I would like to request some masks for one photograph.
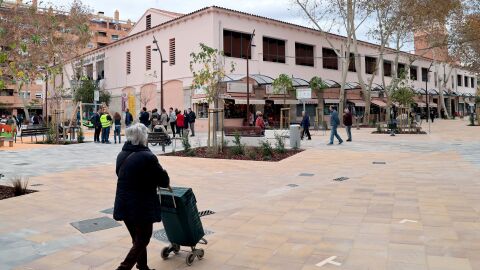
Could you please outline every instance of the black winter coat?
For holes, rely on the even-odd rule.
[[[169,186],[169,177],[167,173],[161,166],[156,156],[152,153],[148,147],[137,145],[133,145],[127,141],[117,157],[116,166],[116,173],[118,177],[116,194],[114,206],[114,220],[125,220],[138,223],[152,223],[161,221],[161,217],[160,202],[157,193],[157,187],[161,187],[165,188]],[[131,157],[127,157],[132,153]]]

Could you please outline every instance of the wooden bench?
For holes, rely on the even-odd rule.
[[[234,136],[237,132],[240,136],[249,137],[259,137],[264,136],[261,128],[260,127],[252,126],[244,126],[240,127],[224,127],[225,136]]]
[[[21,134],[19,135],[23,144],[23,137],[30,136],[31,138],[32,143],[33,141],[33,137],[34,135],[37,143],[37,135],[42,135],[43,140],[44,138],[44,136],[48,133],[49,129],[48,127],[42,126],[31,126],[33,127],[29,127],[22,129],[21,130]],[[16,143],[16,138],[18,135],[16,135],[15,137],[15,141]]]
[[[154,145],[152,146],[156,146],[158,143],[161,147],[162,145],[162,151],[165,152],[165,146],[169,145],[173,142],[172,141],[168,134],[165,133],[161,131],[162,132],[149,132],[148,135],[148,140],[147,138],[148,143]]]

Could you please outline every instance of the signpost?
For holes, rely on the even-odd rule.
[[[99,90],[94,90],[94,109],[96,113],[97,110],[97,102],[99,102]]]
[[[308,99],[311,99],[311,95],[312,91],[311,88],[297,88],[296,91],[296,97],[297,99],[302,101],[303,105],[303,111],[306,111],[305,105],[305,101]]]

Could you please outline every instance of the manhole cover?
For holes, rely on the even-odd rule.
[[[386,163],[387,162],[375,161],[374,160],[373,164],[378,164],[385,165]]]
[[[100,211],[102,213],[109,214],[113,214],[114,208],[110,208]]]
[[[296,184],[289,184],[286,186],[294,188],[299,186]]]
[[[350,179],[347,177],[341,177],[333,179],[335,181],[344,181]]]
[[[22,166],[28,165],[31,163],[18,163],[16,164],[13,165]]]
[[[97,231],[109,229],[120,226],[122,225],[111,218],[107,217],[101,217],[99,218],[91,219],[75,222],[70,223],[70,224],[82,233],[84,234]]]
[[[41,183],[37,184],[32,184],[29,186],[43,186],[43,184],[39,184]]]
[[[168,238],[164,229],[159,229],[161,230],[154,231],[153,234],[153,238],[160,241],[168,243],[171,242],[168,239]],[[206,229],[204,230],[205,234],[206,235],[210,235],[214,233],[215,232]]]
[[[211,210],[207,210],[199,212],[199,216],[201,217],[215,214],[215,212]]]
[[[298,175],[300,176],[309,177],[314,176],[314,174],[312,173],[302,173]]]

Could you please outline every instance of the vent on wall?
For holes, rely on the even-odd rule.
[[[146,28],[147,30],[151,28],[151,14],[150,14],[146,16]]]
[[[131,53],[130,51],[126,53],[126,73],[129,74],[131,73]]]
[[[170,65],[175,65],[175,38],[173,38],[169,40],[169,61]]]
[[[147,46],[146,49],[146,71],[151,70],[151,46]]]

